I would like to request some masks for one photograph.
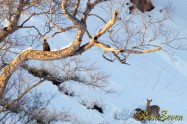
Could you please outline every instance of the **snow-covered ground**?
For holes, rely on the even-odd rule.
[[[176,51],[175,55],[177,60],[171,61],[165,53],[160,52],[147,54],[143,55],[134,55],[127,61],[132,65],[123,65],[117,62],[111,63],[108,62],[103,59],[98,51],[96,51],[96,48],[94,48],[82,55],[86,58],[89,54],[93,54],[92,58],[88,58],[93,61],[97,60],[99,66],[105,71],[111,73],[110,87],[115,89],[115,93],[106,94],[105,92],[99,89],[95,89],[89,88],[74,82],[67,82],[66,85],[74,91],[76,95],[73,98],[68,96],[63,95],[59,93],[56,87],[49,82],[42,84],[38,87],[47,92],[50,90],[45,87],[51,87],[50,91],[58,94],[56,98],[53,101],[53,105],[60,110],[64,110],[69,112],[70,114],[74,115],[74,123],[77,124],[141,124],[133,119],[132,120],[133,110],[138,107],[143,108],[145,107],[147,98],[153,100],[152,104],[160,105],[161,110],[168,110],[168,115],[183,115],[184,117],[183,122],[179,121],[173,122],[150,122],[148,123],[179,124],[187,124],[187,89],[187,51]],[[171,26],[181,30],[180,31],[187,36],[187,24],[186,22],[187,18],[186,13],[187,1],[183,0],[177,1],[173,0],[171,1],[175,6],[174,25]],[[89,109],[79,103],[83,103],[90,107],[94,103],[103,108],[103,114],[95,110]],[[158,7],[170,0],[165,0],[161,1],[153,0]]]

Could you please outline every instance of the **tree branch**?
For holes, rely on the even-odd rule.
[[[102,22],[106,24],[107,23],[103,18],[96,14],[90,14],[87,16],[94,16],[98,18],[102,21],[104,21]]]
[[[5,111],[8,107],[9,109],[9,105],[10,106],[17,101],[18,101],[24,97],[22,96],[25,96],[29,91],[37,86],[45,81],[46,80],[42,80],[40,81],[26,89],[18,98],[11,101],[10,101],[4,105],[3,104],[3,108],[0,109],[0,112],[3,112],[4,110],[5,108]]]
[[[95,36],[91,38],[93,39],[89,40],[91,41],[87,43],[80,47],[80,48],[77,52],[77,54],[80,54],[89,49],[93,46],[94,46],[96,40],[102,35],[113,25],[114,25],[115,22],[117,18],[118,12],[119,11],[115,10],[113,18],[98,32],[94,35]],[[88,36],[91,36],[89,34],[88,32]]]
[[[6,28],[6,30],[3,30],[0,34],[0,43],[9,35],[16,31],[18,28],[17,22],[18,23],[19,22],[21,15],[22,12],[24,7],[28,4],[29,0],[28,0],[25,2],[22,1],[24,0],[19,0],[19,3],[17,7],[17,10],[13,19],[9,21],[11,22],[10,23]]]
[[[103,43],[97,42],[95,40],[94,46],[96,46],[100,47],[106,51],[109,52],[119,52],[117,53],[122,52],[133,54],[142,54],[146,53],[159,51],[161,48],[159,47],[153,48],[155,49],[141,50],[143,51],[138,50],[126,49],[123,50],[115,48],[110,48],[110,46]]]
[[[84,12],[82,16],[82,19],[80,19],[84,22],[86,22],[87,18],[89,15],[89,14],[94,7],[98,4],[100,3],[110,1],[108,0],[96,0],[92,3],[90,3],[90,0],[88,0],[85,11]]]
[[[80,46],[84,32],[85,32],[86,28],[81,26],[83,25],[81,23],[79,26],[76,37],[71,46],[68,47],[64,49],[56,51],[44,51],[28,49],[24,51],[13,60],[5,69],[0,76],[0,93],[4,94],[3,93],[6,86],[7,82],[12,74],[16,69],[18,67],[22,65],[25,61],[34,59],[35,60],[40,60],[44,61],[55,60],[66,58],[66,57],[75,55],[77,52],[78,50],[79,52],[79,54],[85,51],[93,46],[95,40],[96,40],[110,28],[115,22],[118,13],[117,9],[114,14],[114,17],[98,32],[96,34],[87,45],[86,45],[81,48],[80,47]],[[62,1],[63,8],[64,6],[65,8],[66,1]],[[67,17],[69,14],[70,13],[67,13]],[[64,7],[64,11],[66,11]],[[70,16],[71,18],[71,15]]]
[[[80,0],[76,0],[75,6],[73,11],[72,14],[74,17],[76,16],[78,8],[80,4]]]
[[[71,60],[71,62],[68,61],[68,63],[60,66],[60,71],[65,72],[60,75],[57,76],[51,73],[47,70],[43,69],[39,69],[31,67],[25,64],[21,66],[23,68],[29,72],[27,73],[29,73],[36,77],[45,79],[46,80],[50,81],[55,85],[58,87],[65,82],[68,81],[72,80],[73,81],[85,84],[86,85],[87,85],[100,88],[105,87],[106,87],[106,84],[103,82],[107,80],[108,76],[109,75],[102,74],[98,72],[93,69],[93,65],[89,66],[82,66],[79,60],[77,61],[78,60]],[[68,71],[65,67],[68,66],[71,66],[72,63],[70,63],[73,61],[73,64],[75,64],[75,67],[71,67]],[[80,75],[77,74],[81,72],[82,72],[86,72],[84,74]],[[87,79],[86,77],[85,79],[83,75],[86,75]],[[63,66],[64,66],[64,68],[62,67]]]
[[[62,10],[65,16],[75,24],[73,25],[78,25],[76,26],[81,25],[79,24],[83,22],[80,21],[74,16],[67,11],[67,0],[62,0],[62,5],[61,3],[62,9]]]

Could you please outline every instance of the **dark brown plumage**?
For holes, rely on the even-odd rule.
[[[48,44],[46,39],[44,39],[43,44],[43,51],[50,51],[50,47],[49,44]]]

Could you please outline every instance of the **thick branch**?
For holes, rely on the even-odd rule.
[[[133,54],[142,54],[146,53],[159,51],[161,48],[159,47],[153,48],[155,49],[143,50],[142,51],[138,50],[126,49],[123,50],[115,48],[110,48],[110,46],[103,43],[97,42],[96,43],[95,41],[94,46],[102,47],[101,48],[108,52],[119,52],[117,53],[122,52]]]
[[[95,41],[94,44],[94,46],[96,46],[100,47],[106,51],[109,52],[121,52],[122,50],[115,48],[110,48],[110,46],[103,43],[102,43]]]
[[[12,74],[16,69],[18,67],[22,65],[25,61],[34,59],[35,60],[41,60],[45,61],[54,60],[62,59],[67,57],[73,55],[76,50],[75,48],[74,50],[74,45],[71,45],[70,47],[57,51],[46,51],[36,50],[28,49],[24,51],[19,55],[11,62],[10,63],[5,69],[0,76],[0,91],[1,91],[0,93],[4,93],[3,92],[6,86],[6,84]]]
[[[80,82],[84,82],[84,80],[79,77],[75,75],[72,75],[71,78],[65,77],[57,77],[52,74],[46,70],[40,69],[32,68],[25,64],[26,65],[21,66],[31,74],[36,77],[42,78],[46,80],[51,81],[53,84],[58,86],[59,85],[67,81],[71,80]]]
[[[71,46],[62,50],[56,51],[47,51],[33,50],[31,49],[23,51],[20,55],[15,58],[5,69],[2,73],[0,77],[0,93],[4,93],[3,92],[6,86],[6,84],[12,74],[16,69],[18,67],[24,62],[28,60],[34,59],[35,60],[41,60],[45,61],[50,60],[56,60],[66,58],[66,57],[75,55],[75,53],[79,48],[82,41],[82,38],[84,34],[86,29],[85,24],[80,21],[74,17],[67,11],[66,0],[63,0],[62,3],[62,9],[66,17],[70,19],[78,28],[77,34],[76,37]],[[116,17],[118,13],[119,12],[115,11],[114,18],[110,20],[108,24],[96,34],[94,38],[92,38],[91,43],[93,46],[92,42],[94,41],[107,31],[108,29],[109,28],[115,23]],[[86,50],[85,48],[84,51]]]
[[[67,11],[67,0],[62,0],[62,5],[61,3],[62,9],[62,10],[65,16],[75,24],[73,25],[78,25],[82,22],[80,21],[74,16]]]
[[[0,34],[0,44],[3,40],[4,39],[9,35],[16,31],[18,28],[17,22],[18,23],[19,22],[21,15],[22,12],[24,7],[27,5],[28,1],[28,0],[25,2],[22,1],[24,0],[20,0],[18,6],[17,5],[17,10],[14,17],[10,23],[5,29],[6,30],[3,30]]]
[[[74,11],[72,13],[73,16],[75,17],[77,13],[78,8],[80,4],[80,0],[76,0],[75,7],[74,6]]]
[[[80,54],[89,49],[93,46],[94,46],[95,41],[102,35],[113,25],[114,25],[117,18],[118,12],[119,11],[115,10],[113,18],[98,32],[94,35],[95,36],[91,38],[93,39],[89,40],[91,41],[87,43],[80,47],[80,48],[77,53]]]
[[[109,75],[102,74],[94,70],[93,69],[91,74],[90,71],[91,68],[87,68],[81,67],[83,68],[79,70],[78,68],[82,68],[77,66],[79,66],[78,64],[76,67],[72,68],[72,73],[69,69],[69,73],[67,70],[67,73],[59,76],[57,76],[51,73],[47,70],[34,68],[29,66],[25,64],[21,66],[28,71],[28,73],[32,74],[33,76],[37,77],[50,81],[59,88],[60,84],[63,84],[64,82],[72,80],[73,81],[85,84],[85,85],[89,85],[89,86],[101,88],[106,87],[106,84],[104,82],[107,80],[108,76]],[[78,75],[76,74],[80,72],[82,71],[86,72],[85,74],[87,75],[86,78],[84,76]],[[66,69],[62,69],[63,72]]]
[[[64,14],[67,18],[71,20],[78,29],[77,34],[75,40],[74,40],[72,45],[74,49],[78,50],[82,41],[82,38],[86,30],[86,26],[83,22],[79,21],[76,17],[70,14],[67,10],[67,0],[63,0],[61,6],[62,6],[62,10]]]

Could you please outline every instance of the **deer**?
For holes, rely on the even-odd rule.
[[[156,116],[157,118],[161,116],[160,115],[159,113],[160,111],[160,107],[156,105],[154,105],[150,106],[150,104],[152,101],[152,99],[150,100],[147,99],[146,111],[150,113],[147,115],[152,116]]]
[[[151,1],[152,0],[131,0],[129,1],[133,4],[129,7],[130,12],[128,13],[131,14],[136,8],[143,13],[147,11],[149,12],[150,11],[155,8]]]

